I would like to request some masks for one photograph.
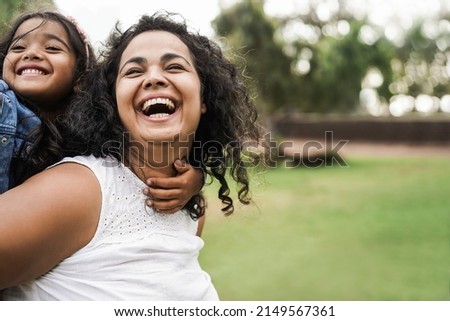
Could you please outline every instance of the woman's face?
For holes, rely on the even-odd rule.
[[[58,23],[51,20],[44,21],[40,18],[32,18],[23,22],[17,30],[4,60],[2,78],[6,81],[10,88],[23,97],[34,103],[42,110],[49,111],[64,107],[62,103],[72,91],[76,56],[71,45],[66,30]]]
[[[146,146],[150,143],[159,144],[178,140],[190,147],[202,113],[206,111],[201,99],[201,84],[188,47],[174,34],[164,31],[147,31],[136,36],[130,43],[122,55],[119,66],[119,70],[116,82],[116,96],[119,115],[125,128],[129,133],[133,142],[138,142]]]

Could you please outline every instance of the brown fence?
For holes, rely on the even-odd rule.
[[[426,118],[420,119],[385,118],[333,117],[288,116],[285,115],[272,118],[271,125],[275,133],[283,137],[323,139],[326,132],[333,132],[333,139],[342,140],[349,140],[355,142],[386,143],[394,143],[421,145],[428,144],[446,145],[450,143],[450,118],[436,119],[430,119]]]

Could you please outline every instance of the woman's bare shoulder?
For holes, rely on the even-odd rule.
[[[4,286],[10,286],[38,276],[47,271],[59,262],[83,247],[90,241],[95,233],[101,209],[101,192],[99,183],[94,173],[88,168],[82,165],[74,163],[62,163],[32,177],[22,184],[0,196],[0,263],[0,273],[6,278],[0,277],[0,288],[4,282],[10,282]]]

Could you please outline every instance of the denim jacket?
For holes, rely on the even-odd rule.
[[[32,130],[41,124],[40,119],[28,108],[19,102],[15,94],[1,78],[0,81],[0,194],[8,190],[10,183],[10,168],[12,157],[19,157],[26,158],[29,150],[33,142],[26,139]],[[23,143],[27,145],[22,147]]]

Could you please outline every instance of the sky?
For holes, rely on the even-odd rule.
[[[60,11],[65,14],[74,17],[90,37],[91,41],[94,45],[105,40],[118,20],[124,29],[136,22],[141,15],[146,14],[151,14],[156,11],[162,9],[178,13],[187,19],[188,25],[197,30],[202,34],[209,36],[214,35],[210,22],[219,12],[219,0],[196,1],[180,0],[166,0],[162,1],[142,0],[79,0],[75,1],[71,0],[53,0]]]
[[[142,14],[150,14],[161,9],[179,13],[186,18],[190,26],[207,36],[215,35],[210,23],[219,13],[221,6],[225,7],[238,0],[167,0],[161,1],[143,0],[53,0],[60,11],[75,18],[88,34],[94,46],[106,39],[116,22],[120,21],[123,29],[137,21]],[[387,26],[391,23],[401,24],[406,28],[412,24],[414,18],[420,16],[425,17],[435,15],[445,6],[450,10],[450,1],[444,0],[350,0],[351,9],[357,14],[363,14],[369,11],[372,22],[379,25]],[[266,0],[266,12],[271,15],[282,15],[296,11],[304,10],[307,0]],[[323,16],[327,14],[337,2],[337,0],[309,0],[321,3],[320,9]]]

